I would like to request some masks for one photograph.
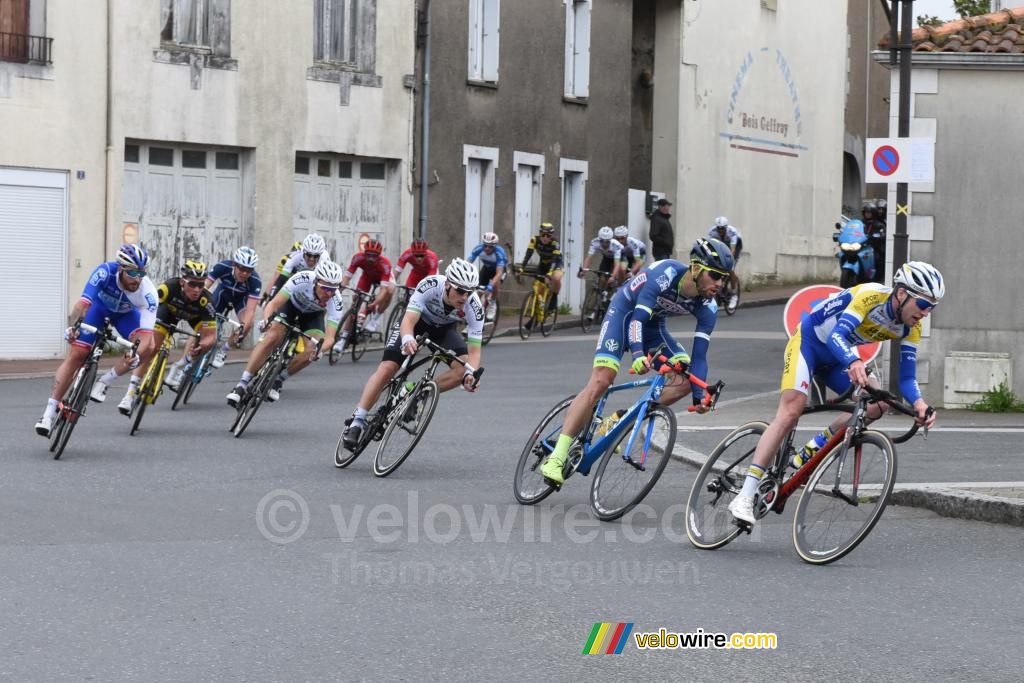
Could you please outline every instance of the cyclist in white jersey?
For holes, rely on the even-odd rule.
[[[728,219],[724,216],[718,216],[708,234],[711,237],[720,241],[729,246],[734,258],[734,262],[738,265],[743,246],[741,232],[734,226],[730,225]],[[730,310],[738,304],[738,294],[740,286],[740,282],[737,272],[739,267],[735,267],[730,274],[730,281],[732,292],[729,304]]]
[[[484,313],[482,305],[475,291],[479,281],[479,274],[475,265],[456,257],[447,267],[444,276],[436,275],[428,277],[421,281],[410,298],[406,312],[399,327],[391,330],[382,361],[367,381],[350,423],[343,435],[344,446],[351,450],[360,442],[368,413],[389,381],[394,377],[405,356],[417,353],[416,336],[426,334],[435,343],[454,352],[466,365],[451,361],[450,369],[435,379],[441,393],[462,385],[465,390],[472,392],[477,388],[472,372],[480,366]],[[461,321],[467,322],[467,338],[465,342],[455,324]]]
[[[587,254],[576,276],[580,278],[584,277],[584,270],[588,268],[592,257],[596,254],[601,254],[602,260],[597,270],[612,273],[607,282],[608,288],[614,288],[618,283],[625,270],[625,263],[624,246],[614,238],[614,232],[611,227],[605,226],[600,229],[597,236],[591,241]]]
[[[615,240],[623,246],[623,255],[626,260],[630,278],[636,274],[644,265],[646,257],[646,246],[644,242],[629,235],[629,228],[623,224],[614,229],[614,234]]]

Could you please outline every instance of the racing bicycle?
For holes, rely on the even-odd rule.
[[[548,337],[554,329],[558,313],[557,308],[550,308],[549,302],[552,295],[548,283],[548,275],[528,272],[519,269],[516,273],[516,280],[521,283],[521,274],[534,279],[532,290],[525,298],[520,310],[518,331],[520,336],[524,340],[528,339],[533,329],[539,327],[543,336]]]
[[[346,350],[350,351],[353,362],[357,362],[366,351],[366,344],[372,334],[365,330],[366,314],[364,307],[375,300],[378,285],[374,284],[368,292],[351,287],[342,287],[353,293],[352,303],[343,315],[338,327],[339,336],[351,320],[352,328],[347,339]],[[344,352],[337,352],[333,344],[328,351],[328,360],[330,365],[336,364]]]
[[[232,320],[221,314],[216,314],[217,322],[217,338],[213,347],[197,358],[189,358],[182,372],[181,379],[177,388],[171,387],[176,395],[172,404],[172,410],[176,410],[179,404],[187,404],[193,393],[200,383],[213,372],[212,361],[219,348],[224,335],[225,326],[231,330],[226,336],[235,336],[236,331],[245,327],[240,323]]]
[[[740,289],[733,289],[731,283],[731,277],[724,278],[715,298],[718,306],[720,310],[724,310],[725,313],[730,316],[734,315],[738,308],[741,297],[741,293]],[[734,293],[736,296],[736,305],[730,307],[731,298]]]
[[[598,270],[580,268],[581,273],[592,273],[597,276],[591,283],[587,290],[583,305],[581,309],[581,328],[584,333],[588,333],[594,324],[600,324],[608,309],[613,292],[608,286],[608,280],[612,273]]]
[[[385,336],[387,336],[397,323],[399,324],[404,316],[410,299],[415,289],[405,285],[396,285],[396,302],[389,315],[387,325],[385,329]]]
[[[120,347],[134,356],[138,345],[138,340],[131,342],[121,337],[109,323],[109,319],[105,319],[100,329],[84,323],[80,317],[73,326],[76,333],[83,331],[96,336],[83,364],[79,370],[74,381],[65,393],[58,405],[57,414],[51,429],[49,440],[49,449],[54,455],[54,460],[60,458],[79,419],[85,415],[91,391],[98,372],[100,360],[107,342]]]
[[[654,377],[610,386],[596,404],[592,418],[583,432],[572,442],[563,472],[565,480],[577,472],[587,476],[597,466],[590,493],[590,504],[596,516],[603,521],[615,520],[639,504],[652,489],[664,470],[673,450],[676,434],[676,417],[672,410],[658,402],[671,375],[675,374],[687,379],[694,385],[706,389],[709,408],[714,409],[725,383],[720,381],[711,386],[689,373],[686,364],[670,365],[663,354],[668,347],[661,345],[647,356],[659,366]],[[520,456],[515,473],[513,490],[516,500],[523,505],[535,505],[561,487],[541,475],[541,464],[553,450],[562,431],[562,422],[574,397],[570,396],[556,404],[541,420],[530,436]],[[602,416],[609,397],[616,392],[644,388],[642,395],[629,409]],[[655,434],[664,439],[664,444],[655,442]]]
[[[169,355],[173,348],[173,335],[180,334],[192,337],[198,343],[200,335],[192,330],[184,330],[177,327],[167,327],[158,319],[158,323],[165,327],[166,333],[160,348],[151,361],[133,398],[128,415],[132,422],[129,435],[134,435],[140,425],[147,406],[154,404],[163,391],[164,381]]]

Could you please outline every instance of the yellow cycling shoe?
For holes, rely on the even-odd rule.
[[[557,455],[552,453],[545,461],[542,465],[540,471],[542,476],[553,483],[559,485],[564,484],[563,468],[568,454]]]

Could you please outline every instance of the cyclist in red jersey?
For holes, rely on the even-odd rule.
[[[414,240],[409,248],[402,253],[397,262],[394,269],[395,282],[399,282],[399,278],[404,268],[408,264],[411,268],[406,281],[406,286],[412,289],[416,288],[420,281],[424,278],[438,273],[439,260],[437,254],[428,248],[426,240]]]
[[[382,254],[383,246],[377,239],[369,239],[361,252],[357,252],[352,258],[342,281],[342,286],[347,287],[356,271],[361,269],[361,275],[355,288],[366,293],[375,285],[379,285],[375,300],[366,306],[366,314],[382,313],[387,309],[394,292],[394,281],[391,262]],[[334,347],[336,352],[343,353],[350,334],[354,316],[350,316],[340,332],[339,340]]]

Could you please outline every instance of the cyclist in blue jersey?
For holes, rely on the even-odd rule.
[[[156,287],[146,275],[150,257],[139,245],[125,244],[118,251],[114,260],[100,265],[93,271],[78,302],[74,305],[69,321],[72,325],[81,317],[84,323],[101,330],[107,318],[123,338],[130,339],[140,338],[136,356],[125,355],[112,369],[97,379],[91,391],[93,401],[103,401],[107,384],[142,363],[148,363],[155,350],[152,333],[156,317],[158,302]],[[80,331],[76,333],[72,326],[65,331],[65,338],[72,346],[68,356],[56,371],[51,396],[40,420],[35,425],[36,433],[48,438],[61,399],[83,364],[95,339],[95,333]],[[137,379],[132,377],[132,386],[137,385]]]
[[[466,259],[471,263],[480,258],[479,275],[480,286],[485,286],[490,294],[485,316],[487,320],[493,319],[496,309],[496,303],[499,287],[506,277],[508,261],[505,251],[499,244],[499,238],[497,234],[492,232],[487,232],[482,237],[482,242],[474,247]]]
[[[230,307],[234,310],[241,326],[230,340],[226,338],[210,364],[215,368],[223,367],[229,348],[229,343],[240,343],[251,326],[261,294],[262,282],[255,270],[260,258],[254,249],[244,245],[235,251],[231,260],[224,260],[213,266],[207,277],[207,288],[214,292],[214,308],[218,314],[225,315]],[[217,290],[212,289],[216,282]]]
[[[644,375],[651,367],[646,354],[664,343],[667,347],[670,364],[687,363],[692,375],[706,380],[708,368],[706,355],[717,316],[715,297],[723,279],[727,277],[733,266],[732,255],[727,246],[714,239],[698,239],[691,248],[689,265],[673,259],[660,260],[643,269],[619,289],[612,299],[598,339],[590,381],[573,400],[567,412],[557,444],[542,466],[541,473],[545,478],[558,485],[563,483],[563,467],[572,441],[579,435],[593,411],[594,406],[614,380],[620,366],[620,359],[626,350],[630,351],[632,372]],[[698,387],[691,387],[689,380],[681,379],[668,383],[659,402],[668,406],[691,392],[698,412],[707,412],[711,397]],[[667,332],[666,317],[685,313],[693,315],[697,321],[693,344],[693,356]]]

